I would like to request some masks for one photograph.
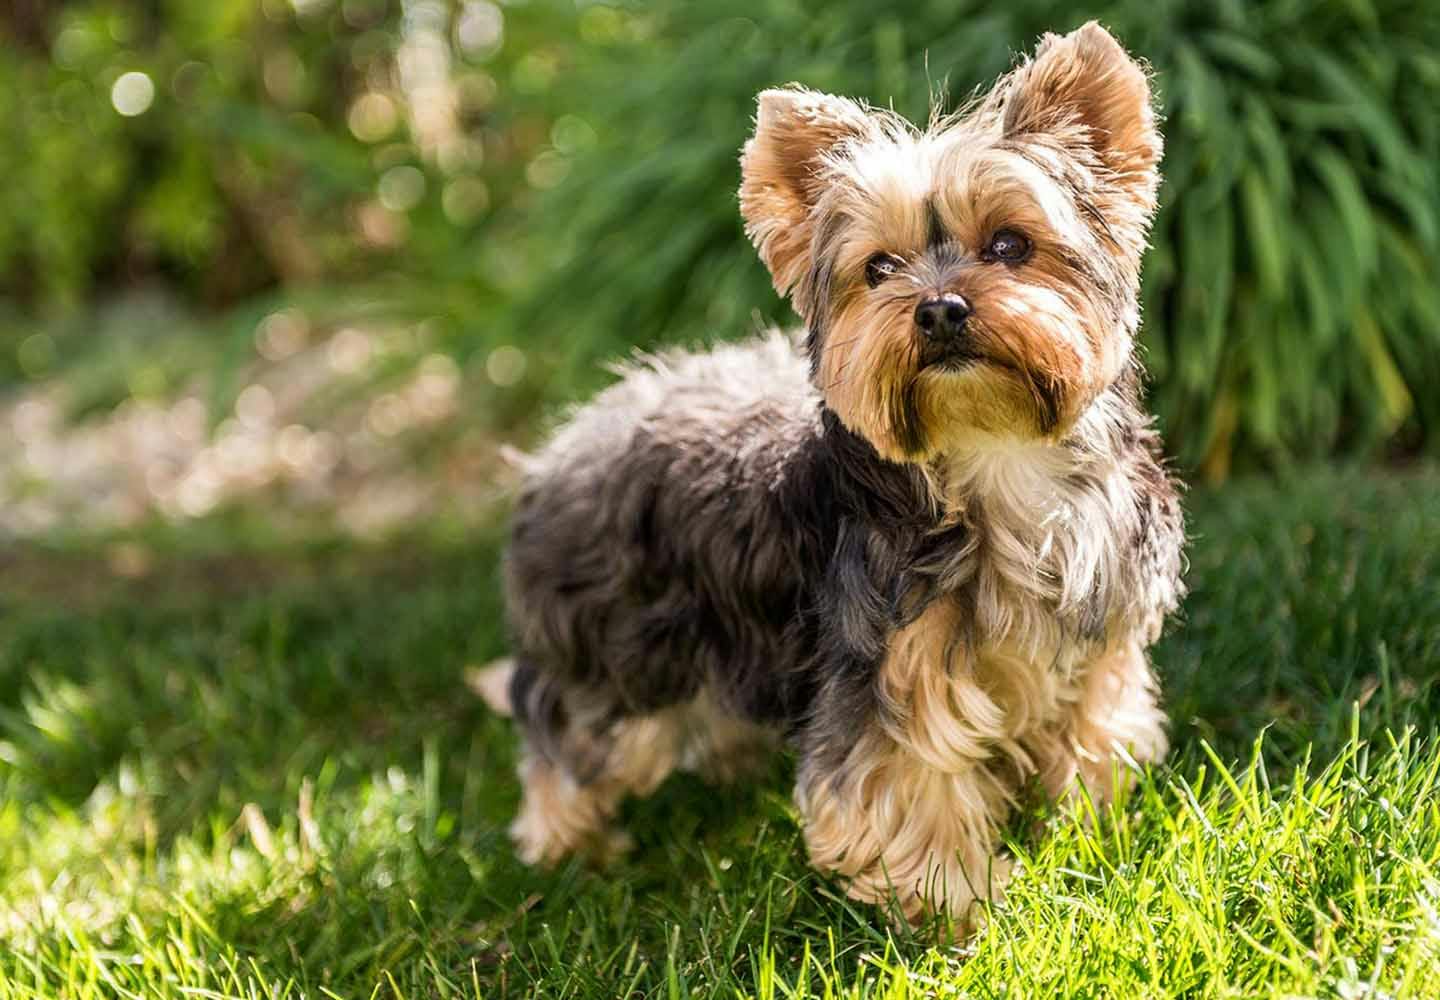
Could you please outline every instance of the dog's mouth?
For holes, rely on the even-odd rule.
[[[963,338],[949,343],[941,344],[928,340],[922,346],[918,366],[921,371],[960,372],[984,360],[984,356],[971,338]]]

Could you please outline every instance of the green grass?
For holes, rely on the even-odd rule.
[[[1031,815],[1011,829],[1022,869],[983,935],[963,950],[895,930],[806,868],[787,788],[791,765],[778,760],[766,781],[722,790],[682,776],[625,812],[639,850],[610,871],[531,872],[516,862],[501,831],[517,801],[512,734],[462,688],[463,669],[502,652],[493,531],[465,541],[424,539],[375,549],[253,541],[246,552],[148,536],[154,566],[140,581],[111,576],[104,548],[23,549],[0,556],[0,1000],[40,997],[663,997],[1434,996],[1440,993],[1440,761],[1436,722],[1440,669],[1440,470],[1390,475],[1326,472],[1192,496],[1191,598],[1157,652],[1174,721],[1174,754],[1127,799],[1094,820]]]

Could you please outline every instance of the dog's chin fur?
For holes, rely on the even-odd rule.
[[[624,795],[649,792],[675,767],[731,778],[782,738],[800,755],[796,794],[812,862],[844,878],[849,893],[915,919],[940,909],[964,922],[975,899],[993,898],[1009,866],[996,852],[999,829],[1027,785],[1063,799],[1080,784],[1103,799],[1128,766],[1165,752],[1164,720],[1145,652],[1179,598],[1183,530],[1177,495],[1140,402],[1134,351],[1139,265],[1155,194],[1160,143],[1144,73],[1103,30],[1091,24],[1062,39],[1053,36],[969,112],[918,129],[849,101],[796,89],[762,93],[756,131],[743,156],[742,212],[762,257],[807,322],[801,338],[777,333],[702,354],[675,352],[637,361],[528,460],[506,560],[507,603],[515,653],[506,698],[487,675],[488,700],[512,708],[525,734],[523,806],[512,831],[527,861],[617,848],[608,825]],[[963,363],[934,365],[914,318],[917,301],[946,292],[970,304]],[[1024,261],[997,261],[985,249],[996,229],[1024,232],[1032,247]],[[868,280],[866,263],[889,253],[894,273]]]

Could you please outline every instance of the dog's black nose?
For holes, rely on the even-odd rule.
[[[962,332],[971,310],[966,300],[957,294],[949,293],[919,303],[915,311],[915,322],[927,338],[938,341],[952,340]]]

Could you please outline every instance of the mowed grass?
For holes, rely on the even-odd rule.
[[[245,553],[220,552],[223,531],[198,543],[149,537],[153,567],[141,580],[113,577],[110,557],[135,567],[135,551],[18,550],[0,560],[0,1000],[40,997],[901,997],[1440,996],[1440,692],[1440,471],[1392,475],[1322,472],[1191,496],[1191,596],[1157,652],[1173,722],[1174,754],[1103,816],[1026,814],[1009,831],[1022,868],[981,936],[964,946],[894,928],[807,868],[787,786],[791,765],[778,759],[764,781],[722,789],[682,775],[624,813],[639,846],[630,858],[598,874],[574,865],[543,874],[517,864],[502,832],[518,798],[512,732],[464,689],[463,670],[503,652],[494,529],[467,540],[416,540],[375,549],[248,543]]]

